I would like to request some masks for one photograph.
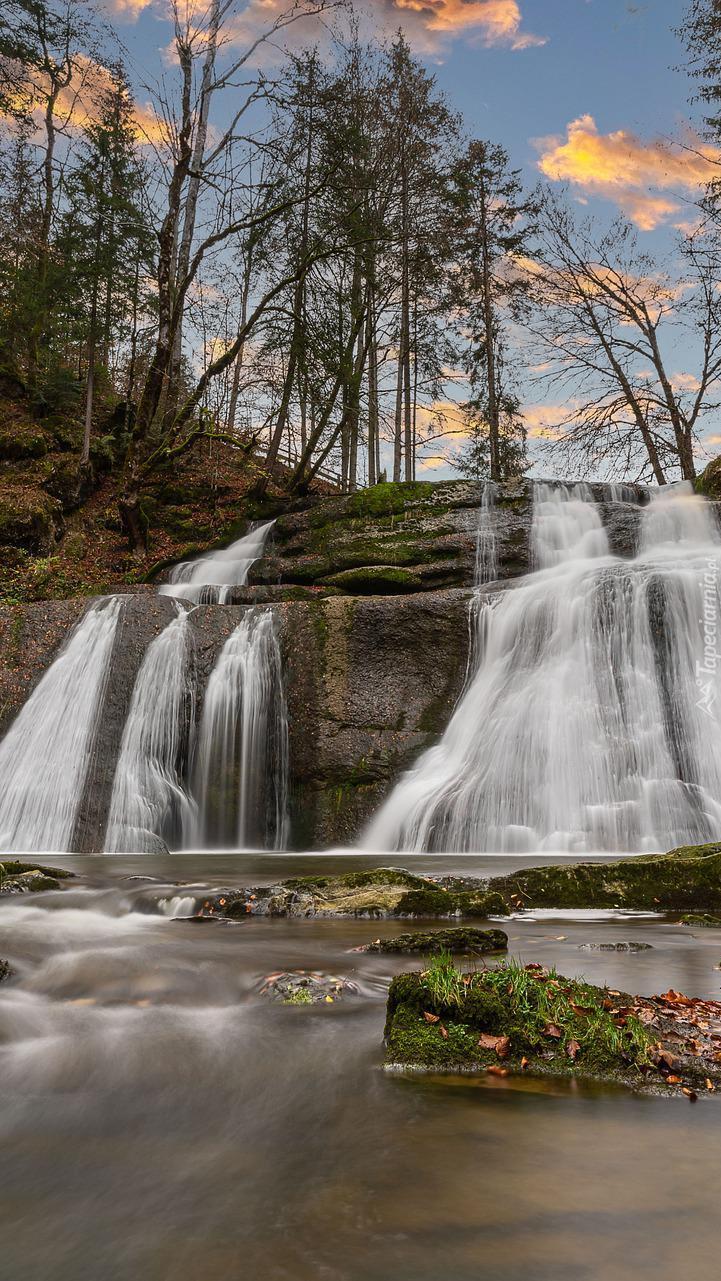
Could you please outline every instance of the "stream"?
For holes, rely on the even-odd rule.
[[[189,854],[168,856],[58,857],[50,860],[77,873],[70,889],[0,899],[0,952],[17,974],[0,988],[2,1276],[14,1281],[478,1281],[502,1276],[508,1281],[661,1281],[714,1276],[721,1240],[716,1204],[721,1111],[716,1100],[639,1097],[620,1090],[537,1080],[392,1075],[381,1071],[385,992],[392,974],[419,967],[417,958],[348,952],[360,943],[413,928],[403,921],[249,919],[238,923],[187,920],[188,900],[209,886],[267,883],[281,877],[388,864],[388,856]],[[719,999],[721,934],[639,915],[545,912],[508,920],[509,954],[633,992],[686,991]],[[309,1008],[271,1004],[258,993],[268,973],[297,967],[352,977],[359,994],[335,1005]],[[402,856],[409,870],[488,874],[527,864],[523,857]],[[579,951],[580,943],[631,940],[653,945],[639,954]]]

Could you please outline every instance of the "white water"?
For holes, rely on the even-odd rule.
[[[499,563],[495,514],[495,485],[493,481],[486,481],[483,485],[476,545],[475,584],[477,588],[495,580],[498,576]]]
[[[115,775],[104,847],[107,852],[151,851],[166,844],[173,848],[181,847],[194,822],[194,806],[185,789],[184,776],[194,717],[194,691],[190,667],[192,641],[187,612],[182,611],[148,647],[134,687],[131,705],[124,729]]]
[[[280,653],[271,611],[249,611],[227,641],[208,682],[197,741],[193,788],[198,807],[196,845],[242,848],[257,844],[283,849],[286,839],[286,809],[288,738]]]
[[[246,535],[229,546],[198,559],[179,563],[170,570],[167,583],[159,587],[159,594],[184,598],[197,603],[227,603],[232,588],[247,583],[249,570],[254,562],[263,555],[265,544],[274,520],[255,527]]]
[[[97,603],[83,617],[13,723],[0,746],[0,850],[30,852],[69,850],[92,754],[94,732],[101,711],[122,600],[122,596]]]
[[[478,614],[479,664],[440,743],[400,782],[368,830],[363,844],[374,849],[522,852],[649,851],[718,838],[721,827],[721,730],[716,682],[721,679],[721,662],[716,656],[721,548],[712,509],[685,486],[659,492],[644,511],[639,552],[632,561],[611,556],[598,510],[587,487],[536,486],[532,540],[536,571],[508,590],[491,596]]]

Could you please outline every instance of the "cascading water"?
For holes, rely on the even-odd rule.
[[[535,490],[532,538],[535,571],[515,587],[492,595],[478,614],[484,637],[474,678],[467,687],[441,742],[401,781],[369,829],[364,844],[377,849],[521,852],[649,851],[717,838],[721,827],[721,731],[715,701],[721,546],[712,510],[685,485],[660,492],[643,512],[640,548],[632,561],[611,556],[598,509],[588,488],[538,485]]]
[[[159,847],[182,847],[194,824],[194,806],[184,786],[184,768],[192,735],[194,715],[194,690],[192,678],[192,642],[188,613],[183,610],[149,646],[135,684],[130,708],[124,729],[114,781],[105,844],[106,852],[151,852]]]
[[[279,647],[271,611],[249,611],[227,641],[208,682],[197,740],[193,787],[198,806],[197,845],[246,848],[250,845],[283,848],[286,840],[286,825],[288,736]]]
[[[82,618],[58,656],[24,706],[0,745],[0,848],[9,852],[69,851],[92,754],[94,734],[101,710],[123,597],[99,601]]]
[[[496,579],[498,575],[498,552],[495,515],[495,482],[486,480],[483,485],[476,544],[475,585],[478,588]]]
[[[246,583],[251,565],[261,557],[274,520],[257,526],[246,535],[228,547],[196,560],[177,563],[169,572],[168,582],[159,587],[160,594],[187,599],[196,603],[227,603],[232,588]]]

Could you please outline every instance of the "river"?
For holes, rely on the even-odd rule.
[[[68,890],[0,899],[0,952],[17,972],[0,990],[2,1276],[9,1281],[450,1281],[644,1281],[715,1276],[721,1237],[716,1203],[721,1111],[717,1101],[639,1097],[619,1090],[515,1079],[397,1076],[381,1070],[385,992],[392,974],[418,965],[414,959],[348,952],[361,942],[409,928],[407,922],[250,920],[232,924],[170,917],[193,892],[176,882],[207,886],[262,883],[287,875],[380,864],[369,856],[187,855],[55,858],[78,875]],[[719,998],[721,938],[716,930],[693,930],[653,917],[552,913],[508,921],[509,953],[634,992],[684,991]],[[353,978],[359,994],[331,1007],[280,1006],[258,995],[264,975],[286,968],[315,969]],[[504,871],[522,858],[403,857],[414,870]],[[578,951],[582,941],[648,941],[653,950],[634,954]]]

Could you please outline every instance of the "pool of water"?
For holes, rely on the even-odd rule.
[[[261,883],[280,876],[350,865],[349,856],[212,855],[172,857],[56,858],[79,874],[72,888],[56,893],[0,900],[0,955],[10,960],[18,976],[0,988],[0,1185],[1,1275],[11,1281],[453,1281],[600,1281],[704,1279],[715,1275],[721,1240],[717,1203],[721,1100],[652,1099],[614,1090],[532,1081],[386,1075],[381,1069],[385,993],[391,976],[417,961],[351,952],[362,941],[408,928],[407,922],[247,920],[239,923],[191,922],[162,914],[186,883],[207,884]],[[510,953],[626,990],[650,993],[673,987],[693,994],[721,998],[721,930],[691,930],[654,917],[596,913],[542,913],[508,921]],[[358,997],[333,1007],[272,1006],[258,995],[265,975],[298,966],[347,975],[358,985]],[[404,865],[430,870],[503,871],[522,859],[403,859]],[[652,943],[652,950],[634,954],[579,951],[580,943],[627,940]],[[353,867],[382,862],[355,857]]]

